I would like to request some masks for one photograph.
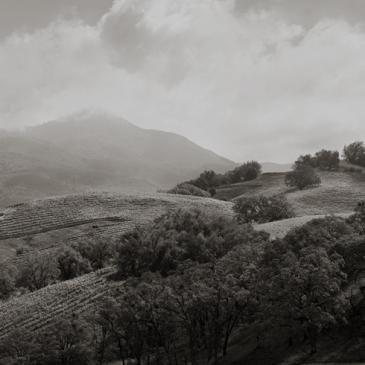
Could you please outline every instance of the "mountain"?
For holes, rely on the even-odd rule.
[[[177,183],[194,177],[205,169],[213,169],[222,173],[236,166],[233,162],[199,146],[179,135],[162,131],[142,129],[123,119],[100,113],[91,113],[83,112],[55,121],[29,128],[22,132],[0,132],[0,205],[12,204],[21,201],[55,195],[86,192],[92,190],[102,190],[128,192],[153,191],[170,187]]]

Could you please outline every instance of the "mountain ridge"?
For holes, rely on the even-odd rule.
[[[83,112],[28,128],[20,132],[0,132],[0,206],[52,196],[93,191],[150,192],[171,187],[181,181],[196,177],[202,170],[209,169],[224,172],[236,166],[234,162],[196,144],[187,138],[174,133],[141,128],[121,118],[101,113],[87,113]]]

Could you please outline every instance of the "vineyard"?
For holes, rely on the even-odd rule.
[[[33,250],[46,254],[58,249],[62,244],[68,244],[89,239],[107,240],[112,242],[137,225],[143,225],[151,221],[168,210],[186,207],[201,208],[208,212],[232,216],[232,203],[203,198],[163,194],[133,196],[109,194],[90,194],[79,196],[71,196],[42,200],[15,206],[5,209],[0,215],[0,257],[4,260],[20,265],[27,256]],[[6,302],[0,303],[0,338],[5,336],[13,330],[18,329],[26,331],[37,331],[45,329],[58,319],[91,310],[94,303],[117,283],[106,279],[115,269],[108,268],[100,271],[84,275],[78,278],[49,286],[37,291],[16,297]]]
[[[2,260],[21,261],[29,250],[50,250],[58,248],[62,244],[70,244],[78,240],[93,239],[99,239],[113,241],[123,233],[133,228],[137,225],[142,225],[151,221],[168,210],[180,207],[198,207],[223,214],[232,215],[231,203],[202,198],[163,194],[138,195],[94,194],[76,195],[42,200],[10,207],[0,212],[0,256]]]
[[[74,313],[79,314],[89,310],[98,298],[102,296],[117,283],[107,280],[108,275],[112,274],[114,269],[108,268],[68,281],[49,286],[35,292],[20,296],[0,305],[0,338],[4,337],[13,330],[35,331],[44,330],[53,323],[59,319],[67,317]]]

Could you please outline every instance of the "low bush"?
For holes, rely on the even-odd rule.
[[[183,184],[179,184],[175,187],[167,192],[167,193],[172,194],[176,194],[187,195],[203,197],[210,197],[211,195],[210,193],[198,187],[188,183],[181,183]]]
[[[320,177],[316,173],[315,169],[308,165],[296,165],[293,171],[288,172],[285,176],[285,184],[291,187],[296,187],[302,190],[307,187],[320,185],[321,181]]]
[[[292,208],[284,196],[278,195],[270,197],[266,197],[262,195],[249,197],[243,197],[237,200],[233,208],[236,214],[237,220],[241,223],[252,223],[250,222],[263,223],[270,222],[293,217],[294,213]]]

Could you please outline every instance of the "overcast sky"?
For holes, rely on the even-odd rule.
[[[121,116],[142,127],[166,130],[182,134],[202,145],[236,161],[251,159],[266,161],[289,162],[300,153],[313,152],[323,147],[339,149],[345,144],[365,137],[365,0],[114,0],[0,0],[0,128],[16,128],[51,120],[86,109],[102,109]]]

